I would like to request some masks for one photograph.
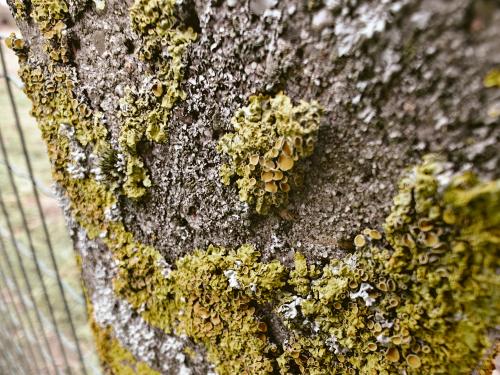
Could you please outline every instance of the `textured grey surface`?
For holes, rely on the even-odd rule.
[[[484,89],[482,80],[487,71],[500,63],[500,7],[496,1],[445,0],[351,1],[304,2],[260,0],[229,6],[227,2],[183,2],[187,13],[197,15],[198,21],[191,22],[199,32],[198,40],[189,47],[184,86],[188,98],[177,105],[169,125],[169,140],[164,144],[143,143],[139,146],[154,183],[146,198],[136,201],[123,198],[121,204],[129,228],[143,242],[154,245],[170,261],[195,249],[214,244],[235,247],[247,242],[255,244],[267,258],[277,258],[289,264],[291,249],[300,249],[311,259],[329,258],[350,249],[352,236],[365,226],[379,227],[385,217],[401,171],[429,152],[441,152],[464,167],[470,162],[490,176],[498,169],[498,121],[488,117],[488,109],[499,102],[498,91]],[[214,150],[220,135],[231,130],[230,120],[235,110],[246,103],[249,96],[256,93],[274,94],[282,90],[295,100],[318,100],[326,110],[314,156],[304,164],[307,172],[303,189],[292,193],[289,206],[263,218],[238,200],[237,188],[222,186],[218,171],[225,159]],[[104,120],[116,144],[120,125],[119,102],[127,86],[139,91],[148,89],[153,73],[133,54],[139,40],[129,28],[128,2],[108,0],[104,11],[81,7],[69,32],[73,44],[80,92],[89,98],[93,108],[103,112]]]

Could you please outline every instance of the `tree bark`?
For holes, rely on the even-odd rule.
[[[492,355],[488,344],[470,344],[466,363],[426,356],[423,341],[397,345],[397,360],[390,344],[374,343],[377,350],[354,345],[339,352],[330,332],[319,323],[306,326],[305,300],[313,300],[334,311],[334,301],[324,302],[314,289],[314,280],[324,280],[330,262],[364,254],[379,254],[365,248],[365,240],[381,240],[378,250],[398,251],[389,230],[398,183],[409,167],[420,164],[426,154],[438,154],[444,169],[453,175],[472,169],[485,184],[499,177],[500,91],[494,69],[500,65],[500,4],[494,0],[376,0],[286,1],[110,0],[10,0],[10,5],[26,42],[11,42],[21,60],[21,73],[48,146],[56,184],[81,265],[90,314],[104,368],[110,373],[157,371],[163,374],[249,373],[345,373],[375,369],[383,373],[431,373],[438,370],[477,372]],[[309,111],[316,101],[322,112],[317,132],[312,132],[313,153],[298,157],[290,179],[298,177],[282,201],[259,214],[252,199],[241,202],[240,172],[234,172],[225,185],[221,180],[221,166],[237,162],[219,146],[225,134],[237,133],[235,116],[242,107],[248,112],[252,95],[262,95],[259,105],[274,116],[269,125],[279,124],[281,111],[269,109],[274,98],[288,97],[294,109],[302,103]],[[238,342],[232,335],[233,321],[224,322],[223,313],[233,300],[240,301],[244,318],[259,328],[266,349],[254,342],[256,332]],[[482,318],[499,315],[497,294],[474,296],[491,304]],[[230,253],[248,243],[261,253],[247,265],[242,251]],[[492,337],[493,322],[489,322],[472,339]],[[480,233],[493,233],[499,218],[493,214]],[[299,290],[301,253],[308,262],[302,277],[307,293]],[[450,246],[456,242],[453,223],[443,232]],[[499,187],[488,192],[493,207],[499,207]],[[490,241],[488,254],[498,260],[498,242]],[[369,297],[363,301],[353,296],[351,300],[370,310]],[[190,276],[196,292],[189,291],[191,281],[183,284],[181,272]],[[431,348],[433,353],[448,345],[436,339]],[[248,285],[238,268],[242,262],[248,269]],[[220,291],[220,302],[201,302]],[[213,331],[198,322],[212,318]],[[493,272],[488,285],[498,286],[498,276]],[[225,339],[247,347],[225,347]],[[217,333],[215,320],[222,319],[222,330]],[[311,119],[294,114],[302,125]],[[465,313],[454,305],[451,315]],[[363,293],[358,282],[351,293]],[[261,280],[273,277],[268,289]],[[219,254],[208,246],[228,249]],[[330,357],[311,349],[331,351]],[[197,275],[208,275],[198,286]],[[464,285],[474,276],[461,276]],[[448,331],[460,327],[446,322]],[[348,291],[336,300],[350,299]],[[193,320],[184,320],[183,314],[192,314]],[[222,291],[215,283],[227,282]],[[483,269],[494,269],[495,260]]]

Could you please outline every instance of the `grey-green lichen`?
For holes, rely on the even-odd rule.
[[[105,9],[106,5],[106,0],[93,0],[94,4],[95,4],[96,10],[101,11]]]
[[[138,198],[144,195],[151,182],[142,160],[138,154],[137,145],[139,141],[164,142],[167,137],[167,129],[172,109],[179,101],[184,99],[186,95],[181,86],[184,76],[184,55],[187,48],[196,38],[196,34],[191,27],[184,25],[178,18],[176,14],[177,10],[175,0],[136,0],[130,9],[131,29],[141,38],[138,54],[139,58],[148,64],[152,78],[146,88],[139,92],[127,89],[126,94],[121,103],[121,110],[119,115],[123,122],[120,133],[119,142],[120,150],[126,157],[126,177],[123,187],[123,193],[131,198]]]
[[[272,206],[277,207],[287,203],[289,190],[301,182],[302,174],[295,165],[302,159],[308,157],[313,153],[322,111],[318,103],[301,101],[299,105],[293,105],[290,98],[282,92],[273,97],[262,95],[251,96],[249,105],[238,110],[231,121],[235,132],[224,135],[219,142],[217,150],[228,155],[231,159],[229,163],[223,165],[220,172],[223,183],[229,185],[232,177],[236,174],[240,200],[255,206],[257,213],[266,214]]]

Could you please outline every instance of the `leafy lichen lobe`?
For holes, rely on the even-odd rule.
[[[69,18],[69,10],[68,3],[64,0],[31,0],[31,11],[30,15],[37,25],[45,39],[44,48],[51,60],[58,62],[68,63],[70,51],[67,34],[67,22]],[[24,8],[24,13],[26,12],[26,8]]]
[[[298,185],[302,174],[296,165],[299,161],[312,155],[317,137],[322,109],[316,101],[308,103],[304,101],[297,105],[293,105],[290,98],[281,92],[273,97],[262,95],[250,96],[249,105],[238,110],[231,121],[235,132],[224,135],[218,145],[218,151],[228,155],[230,159],[229,164],[224,164],[221,169],[221,177],[224,184],[229,185],[232,176],[236,175],[240,200],[254,205],[257,212],[263,214],[267,213],[271,207],[278,207],[286,203],[288,199],[288,194],[292,187]]]

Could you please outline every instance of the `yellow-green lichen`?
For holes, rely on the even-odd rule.
[[[161,103],[161,107],[170,111],[177,102],[185,98],[185,92],[180,88],[184,75],[184,69],[183,56],[189,44],[196,40],[197,36],[193,29],[180,22],[176,14],[176,0],[136,0],[130,10],[132,28],[142,39],[139,52],[140,58],[149,63],[155,71],[157,81],[151,86],[151,94]],[[157,133],[163,129],[161,120],[165,120],[160,116],[159,129],[155,129],[154,125],[148,124],[147,133],[153,137],[157,137]],[[164,113],[167,119],[169,114]]]
[[[138,143],[142,141],[161,142],[166,141],[166,131],[171,112],[176,103],[186,97],[181,85],[184,75],[184,66],[183,57],[187,48],[196,38],[196,34],[191,27],[184,26],[177,18],[175,1],[165,0],[136,0],[130,9],[131,26],[141,39],[139,57],[148,63],[150,78],[154,77],[154,81],[147,88],[135,93],[127,88],[125,97],[121,101],[121,109],[118,115],[122,122],[119,139],[119,154],[124,158],[123,176],[113,181],[110,186],[113,190],[130,198],[141,198],[152,184],[137,148]],[[67,1],[63,0],[33,0],[31,15],[38,26],[45,40],[45,50],[53,62],[65,63],[69,62],[69,49],[66,33],[67,23],[70,17]]]
[[[106,131],[97,112],[91,111],[74,91],[76,79],[70,68],[52,65],[33,67],[23,57],[21,75],[48,148],[56,182],[64,188],[74,217],[92,239],[99,238],[109,248],[118,264],[118,274],[114,282],[115,292],[130,302],[147,322],[168,332],[184,334],[206,347],[209,360],[214,363],[219,374],[266,374],[278,370],[284,374],[294,371],[310,374],[341,373],[468,373],[479,363],[488,345],[488,331],[500,323],[498,260],[500,237],[500,181],[482,182],[469,171],[452,177],[443,161],[430,158],[410,172],[402,182],[391,213],[386,221],[384,235],[372,228],[362,232],[356,241],[356,252],[322,267],[308,265],[304,256],[297,254],[294,268],[289,272],[278,262],[264,263],[259,261],[259,253],[248,245],[235,251],[214,247],[194,253],[178,260],[170,271],[157,249],[139,243],[120,221],[106,216],[106,210],[116,204],[116,198],[111,189],[88,173],[82,178],[74,178],[67,167],[72,163],[71,147],[74,142],[100,154],[107,152]],[[280,349],[270,342],[266,324],[259,319],[259,308],[264,304],[275,307],[290,330],[289,338]],[[133,372],[142,371],[132,355],[127,356],[112,343],[111,332],[104,332],[100,354],[104,361]],[[310,114],[316,120],[317,111]],[[263,154],[271,150],[263,147]]]
[[[90,176],[78,179],[72,178],[66,167],[71,160],[69,144],[71,140],[60,132],[60,124],[68,124],[75,128],[75,135],[82,142],[96,145],[102,143],[103,133],[87,126],[92,117],[82,116],[77,109],[79,105],[73,94],[71,82],[58,68],[51,72],[59,77],[52,86],[48,84],[50,72],[41,68],[30,69],[26,64],[22,69],[22,77],[26,84],[26,91],[33,102],[33,113],[37,118],[53,164],[53,177],[65,190],[74,217],[86,230],[90,239],[100,238],[108,247],[119,264],[118,275],[113,284],[117,294],[125,298],[136,308],[142,310],[141,314],[146,321],[168,332],[183,333],[206,346],[209,358],[216,366],[220,374],[245,373],[268,373],[272,371],[272,360],[276,349],[269,341],[266,334],[266,325],[258,319],[253,303],[266,301],[272,292],[283,285],[284,268],[278,263],[259,263],[257,252],[247,245],[235,252],[213,247],[204,252],[197,252],[179,261],[175,270],[167,277],[161,265],[162,257],[155,249],[136,242],[121,222],[113,221],[106,218],[105,210],[115,204],[116,199],[108,188]],[[238,281],[239,288],[229,288],[230,280],[225,272],[233,272]],[[85,130],[80,136],[76,135]]]
[[[52,162],[53,179],[64,188],[69,201],[72,213],[79,224],[86,229],[88,236],[92,239],[104,237],[103,240],[117,257],[132,246],[144,256],[147,248],[133,243],[131,234],[126,232],[122,223],[106,219],[106,209],[113,206],[116,202],[114,195],[104,184],[100,184],[91,176],[75,179],[68,170],[68,166],[71,162],[70,142],[77,142],[83,145],[90,146],[95,150],[106,148],[105,137],[107,132],[97,121],[99,116],[89,111],[82,101],[77,99],[74,93],[74,79],[66,68],[51,65],[47,68],[40,67],[32,68],[27,64],[22,64],[20,74],[25,84],[25,91],[33,103],[32,114],[36,117],[46,143],[49,156]],[[110,329],[101,329],[92,322],[98,353],[106,371],[111,374],[140,374],[149,375],[158,374],[143,363],[137,362],[131,353],[122,348],[116,340],[112,338]],[[74,130],[74,141],[60,131],[63,125]],[[133,288],[141,283],[135,279],[130,281],[128,287]],[[142,273],[138,278],[143,279]]]
[[[102,328],[93,320],[92,315],[90,310],[89,316],[90,324],[93,334],[97,352],[101,362],[102,368],[105,374],[110,375],[160,375],[160,373],[152,369],[145,363],[137,360],[132,353],[131,353],[120,344],[118,340],[113,337],[112,330],[110,327]]]
[[[500,87],[500,71],[499,67],[494,69],[490,70],[485,77],[483,81],[484,86],[488,88],[496,87]]]
[[[484,78],[483,83],[486,88],[500,88],[500,68],[495,68],[490,70]],[[489,107],[487,111],[489,117],[495,119],[500,117],[500,102],[493,102]]]
[[[205,251],[198,251],[179,260],[174,269],[166,276],[160,272],[154,252],[147,256],[143,254],[128,254],[128,261],[120,263],[121,272],[127,275],[114,282],[117,292],[131,302],[133,306],[143,311],[142,316],[148,321],[164,330],[186,335],[198,343],[203,343],[207,350],[208,360],[215,365],[218,374],[265,374],[273,372],[273,361],[277,351],[277,347],[268,340],[266,324],[258,319],[255,304],[269,301],[271,296],[284,285],[284,268],[279,262],[259,263],[259,253],[249,245],[240,247],[237,251],[228,251],[222,248],[210,247]]]
[[[31,0],[31,17],[36,23],[42,34],[45,39],[45,43],[44,48],[50,58],[54,61],[66,63],[69,61],[69,50],[68,41],[66,35],[66,23],[69,18],[69,9],[66,0]]]
[[[32,69],[29,64],[22,64],[19,73],[21,78],[25,83],[24,91],[32,101],[32,114],[37,120],[48,149],[49,156],[54,164],[54,173],[58,175],[56,180],[62,180],[71,160],[70,139],[63,129],[67,129],[67,133],[74,133],[74,140],[81,148],[90,147],[95,154],[100,154],[109,148],[106,142],[107,130],[99,121],[99,114],[92,111],[82,98],[78,98],[74,91],[75,77],[71,70],[61,66],[51,64],[47,67],[40,66]]]
[[[500,181],[482,182],[469,172],[450,178],[443,163],[433,158],[427,158],[423,164],[415,168],[402,182],[391,213],[385,223],[386,242],[369,237],[356,253],[340,260],[334,260],[318,274],[316,270],[304,267],[304,260],[299,255],[289,283],[295,283],[295,293],[285,298],[284,307],[294,298],[299,300],[301,319],[288,319],[288,325],[294,332],[279,362],[282,371],[287,372],[293,365],[306,374],[365,373],[389,374],[405,372],[409,374],[468,374],[476,367],[491,344],[488,339],[489,330],[498,325],[500,308],[500,278],[497,274],[500,238]],[[281,307],[281,314],[286,315],[290,311]]]
[[[266,214],[271,206],[278,207],[286,203],[290,189],[297,184],[302,175],[297,169],[296,165],[298,161],[311,155],[314,149],[322,110],[317,102],[308,103],[303,101],[298,105],[293,105],[290,98],[282,92],[273,97],[261,95],[249,97],[249,105],[238,110],[231,121],[235,132],[224,135],[219,142],[217,150],[228,155],[231,159],[229,164],[224,164],[221,170],[222,182],[228,186],[232,177],[236,174],[240,200],[256,206],[256,212]]]
[[[18,37],[15,33],[11,33],[5,40],[6,46],[10,49],[11,49],[17,54],[19,58],[21,63],[24,62],[25,58],[26,45],[24,40],[23,39]]]
[[[25,1],[21,0],[15,0],[13,3],[14,8],[13,9],[14,16],[16,20],[21,20],[26,19],[27,15],[28,9],[25,3]]]
[[[138,53],[139,57],[148,64],[150,71],[154,78],[145,90],[138,93],[128,90],[121,103],[122,110],[119,114],[123,121],[119,138],[120,151],[126,155],[126,178],[123,188],[123,193],[131,198],[138,198],[144,195],[151,182],[138,152],[137,147],[138,142],[145,140],[155,142],[162,142],[166,140],[167,128],[172,109],[180,100],[184,100],[186,95],[181,86],[184,76],[184,55],[187,48],[196,38],[196,34],[191,27],[185,26],[178,18],[176,14],[176,0],[136,0],[130,9],[131,27],[141,39],[140,47]]]

